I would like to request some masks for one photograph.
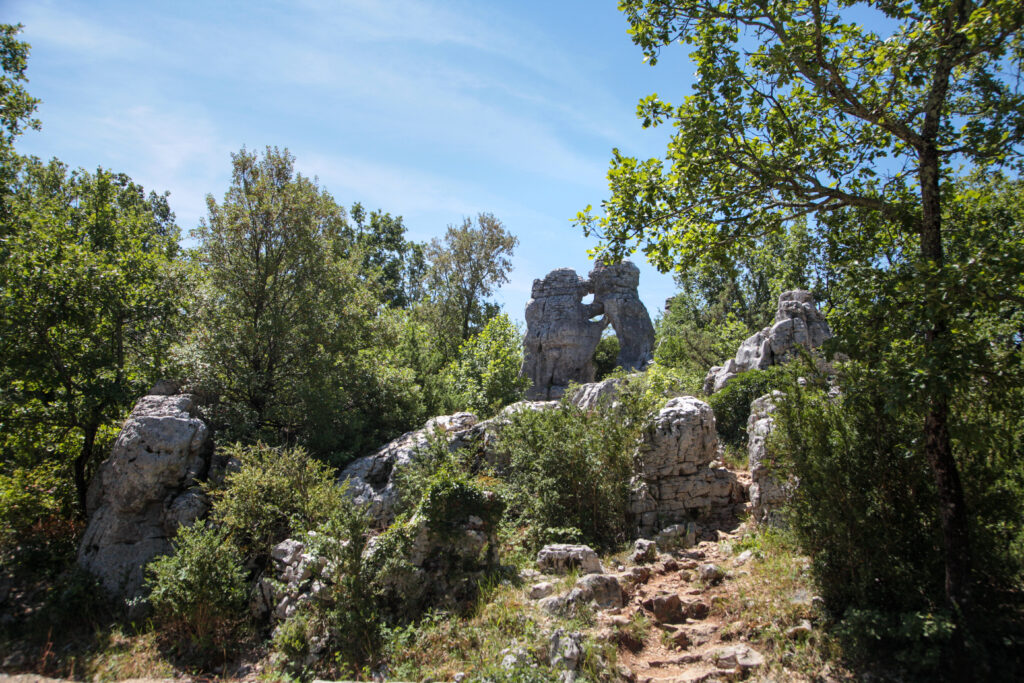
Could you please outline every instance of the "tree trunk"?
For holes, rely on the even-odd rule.
[[[87,515],[87,507],[86,503],[87,493],[86,468],[92,456],[95,444],[95,440],[98,429],[98,424],[93,423],[84,427],[84,438],[82,450],[74,461],[74,478],[81,515],[84,519]]]
[[[927,410],[924,423],[925,454],[934,475],[939,499],[944,545],[946,599],[955,619],[959,622],[969,603],[970,577],[970,546],[967,511],[963,490],[948,431],[948,391],[933,383],[927,400]],[[920,177],[922,198],[921,254],[924,260],[931,263],[936,275],[941,275],[944,257],[941,230],[941,211],[939,179],[939,159],[937,149],[932,144],[921,153]],[[942,288],[940,282],[928,283],[929,308],[932,318],[926,339],[929,355],[938,360],[939,348],[948,332],[948,315],[941,300]]]

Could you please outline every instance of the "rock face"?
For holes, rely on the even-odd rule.
[[[744,493],[734,474],[726,468],[711,466],[717,455],[718,442],[713,411],[709,405],[693,397],[683,397],[670,399],[646,432],[636,454],[631,500],[631,511],[637,522],[639,535],[650,536],[665,527],[709,514],[716,509],[730,509],[743,502]]]
[[[774,324],[761,330],[745,340],[739,348],[735,357],[722,366],[712,367],[704,380],[704,392],[709,395],[719,390],[740,373],[753,369],[763,369],[782,362],[798,347],[813,349],[818,347],[832,335],[827,323],[816,307],[813,296],[808,291],[793,290],[781,293]]]
[[[629,260],[612,265],[598,264],[589,275],[594,290],[594,303],[603,307],[605,318],[614,329],[620,344],[618,365],[627,370],[641,370],[653,360],[655,333],[648,311],[638,297],[639,269]]]
[[[584,281],[574,270],[566,268],[554,270],[542,279],[534,281],[531,298],[526,307],[527,332],[524,341],[524,361],[522,372],[532,383],[526,398],[533,400],[549,400],[561,398],[570,383],[588,383],[594,380],[593,357],[602,332],[609,325],[613,325],[620,344],[619,365],[627,369],[641,369],[653,359],[654,331],[648,312],[637,294],[640,270],[628,260],[612,265],[599,264]],[[583,300],[589,293],[594,295],[593,303],[585,304]]]
[[[776,474],[771,471],[766,446],[766,441],[774,426],[774,418],[772,414],[775,409],[772,393],[753,400],[747,426],[748,442],[748,458],[752,481],[750,489],[751,511],[752,520],[759,524],[777,524],[781,522],[778,516],[778,509],[786,503],[795,484],[791,481],[780,481]]]
[[[570,383],[593,382],[595,375],[593,357],[602,332],[607,325],[606,321],[591,320],[604,311],[598,303],[584,304],[582,299],[593,290],[591,283],[582,279],[570,268],[555,269],[542,279],[534,281],[531,296],[525,311],[527,330],[524,340],[524,361],[522,374],[531,379],[532,384],[526,395],[529,400],[547,400],[560,398]]]
[[[523,401],[505,407],[500,414],[489,420],[479,421],[476,415],[466,412],[432,418],[421,429],[409,432],[388,443],[372,454],[355,459],[340,474],[338,483],[348,482],[349,492],[356,504],[366,504],[374,526],[380,529],[386,528],[393,520],[399,497],[394,475],[428,452],[430,436],[442,437],[447,440],[449,449],[467,448],[486,458],[489,463],[499,465],[502,456],[489,447],[501,424],[506,423],[510,415],[523,410],[543,410],[556,408],[557,402]]]
[[[577,569],[583,574],[602,574],[603,570],[596,552],[590,546],[573,544],[549,544],[540,550],[537,557],[537,564],[539,569],[545,572],[563,574],[573,569]]]
[[[144,566],[153,556],[171,551],[170,540],[180,525],[188,525],[203,516],[208,508],[205,499],[194,486],[208,475],[213,448],[209,430],[198,414],[192,395],[170,395],[168,386],[158,385],[159,395],[148,395],[139,399],[117,438],[109,457],[100,467],[89,488],[87,502],[89,521],[78,551],[78,563],[97,576],[106,590],[115,595],[131,598],[141,593]]]
[[[474,429],[478,424],[478,417],[471,413],[463,412],[451,415],[432,418],[421,429],[409,432],[383,446],[376,453],[356,459],[343,470],[339,478],[339,483],[348,482],[350,494],[357,504],[367,504],[369,513],[376,526],[384,528],[393,520],[395,507],[398,501],[398,492],[394,482],[394,473],[411,464],[429,448],[429,438],[436,433],[447,438],[453,450],[480,437],[483,429]]]

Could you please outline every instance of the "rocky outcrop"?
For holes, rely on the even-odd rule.
[[[748,441],[748,460],[752,481],[750,489],[751,517],[757,524],[777,524],[781,522],[778,511],[788,501],[795,483],[787,479],[782,479],[771,467],[771,462],[766,446],[767,439],[773,429],[776,392],[758,398],[753,401],[747,427]]]
[[[563,268],[554,270],[542,279],[535,280],[525,313],[527,330],[524,340],[524,361],[522,372],[532,383],[525,396],[531,400],[547,400],[560,398],[570,383],[593,382],[595,375],[593,357],[602,332],[607,325],[605,320],[595,321],[591,319],[604,312],[599,303],[583,304],[583,298],[593,291],[591,283],[578,276],[573,269]]]
[[[744,501],[744,490],[730,470],[712,464],[717,455],[718,442],[713,411],[708,404],[693,397],[684,396],[669,400],[646,431],[636,454],[630,507],[641,536],[651,536],[662,528],[698,517],[706,516],[719,509],[731,510]]]
[[[339,478],[339,483],[347,482],[349,492],[355,503],[367,506],[367,511],[377,527],[384,528],[394,519],[399,493],[395,483],[395,473],[408,466],[428,452],[431,437],[445,438],[453,450],[480,439],[484,430],[476,428],[479,421],[476,415],[467,412],[432,418],[421,429],[409,432],[383,446],[373,454],[356,459],[343,470]]]
[[[173,387],[165,383],[154,388],[161,393],[140,398],[124,425],[107,460],[102,463],[89,488],[87,503],[88,523],[78,551],[78,564],[97,576],[105,589],[114,595],[130,598],[138,596],[142,591],[144,565],[154,556],[171,551],[170,541],[179,526],[191,524],[205,514],[208,503],[195,485],[208,475],[213,448],[209,430],[198,413],[194,398],[190,395],[172,395]]]
[[[754,369],[763,369],[782,362],[792,355],[799,346],[808,350],[820,347],[832,335],[829,327],[822,314],[817,310],[812,293],[801,290],[793,290],[781,293],[774,324],[761,330],[745,340],[739,348],[735,357],[722,366],[712,367],[705,378],[703,388],[708,395],[718,391],[740,373]]]
[[[648,311],[638,296],[639,269],[629,260],[607,265],[599,262],[589,275],[594,293],[594,304],[602,306],[605,318],[615,331],[620,345],[617,365],[627,370],[641,370],[653,360],[655,333]]]
[[[464,412],[432,418],[421,429],[409,432],[388,443],[372,454],[355,459],[340,473],[338,484],[347,482],[349,492],[355,503],[366,506],[375,528],[385,529],[394,519],[399,497],[395,474],[423,457],[428,457],[431,438],[444,438],[450,450],[467,449],[496,467],[501,465],[502,455],[490,447],[500,427],[508,421],[513,414],[525,410],[544,410],[557,408],[557,402],[523,401],[505,407],[499,414],[490,420],[480,421],[474,413]]]
[[[629,370],[642,369],[653,359],[654,331],[648,312],[638,297],[639,269],[629,261],[609,265],[598,264],[585,280],[568,268],[558,269],[535,281],[526,310],[527,332],[524,339],[524,362],[521,373],[532,381],[526,397],[532,400],[549,400],[561,398],[570,384],[594,382],[593,356],[603,331],[609,324],[615,329],[620,345],[618,365]],[[589,294],[594,294],[593,303],[585,304],[583,300]]]

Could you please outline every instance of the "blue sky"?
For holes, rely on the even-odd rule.
[[[231,151],[274,145],[291,149],[300,172],[317,178],[343,206],[358,201],[403,217],[411,238],[424,241],[443,234],[445,227],[482,211],[495,213],[520,240],[510,281],[495,298],[520,321],[532,281],[563,265],[585,274],[591,267],[585,251],[594,245],[568,220],[588,204],[597,205],[608,193],[605,175],[613,146],[635,156],[661,154],[669,130],[643,131],[634,115],[637,99],[656,91],[676,101],[688,90],[692,69],[681,50],[670,51],[652,70],[626,35],[627,24],[612,0],[574,0],[498,2],[443,0],[298,0],[287,2],[190,1],[156,2],[5,0],[0,21],[26,25],[22,37],[32,44],[28,90],[41,100],[42,131],[25,133],[17,145],[22,153],[59,157],[70,165],[123,171],[148,189],[168,192],[180,226],[186,234],[205,213],[205,195],[221,198],[229,180]],[[633,258],[641,267],[641,296],[653,317],[675,289],[670,276],[656,273],[639,255]]]

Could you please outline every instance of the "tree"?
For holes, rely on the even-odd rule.
[[[384,301],[394,307],[405,308],[413,304],[421,297],[426,266],[424,253],[425,245],[405,239],[405,229],[401,216],[393,217],[389,214],[378,210],[368,215],[360,203],[354,203],[349,213],[354,224],[349,230],[351,242],[361,251],[363,271],[379,271],[379,281],[382,288]]]
[[[529,383],[528,378],[519,376],[523,360],[523,337],[506,314],[499,314],[490,319],[481,331],[462,344],[458,357],[448,368],[447,377],[457,401],[455,410],[467,410],[489,416],[494,414],[503,407],[521,399]]]
[[[16,38],[23,25],[0,24],[0,96],[0,236],[5,233],[10,220],[8,194],[20,167],[20,158],[16,155],[13,145],[15,138],[26,129],[39,129],[41,123],[32,116],[39,101],[29,95],[22,84],[28,80],[25,74],[30,45]]]
[[[497,313],[497,306],[486,301],[496,287],[507,282],[514,248],[518,245],[518,239],[507,231],[499,219],[488,213],[479,213],[475,224],[467,217],[459,227],[448,226],[444,241],[434,239],[428,247],[426,255],[429,266],[427,281],[433,312],[435,330],[450,350],[445,357],[450,360],[460,344],[482,329],[487,320]]]
[[[363,253],[349,239],[344,212],[327,191],[294,170],[294,159],[288,151],[268,147],[260,158],[244,149],[232,157],[232,183],[220,205],[208,195],[208,215],[193,234],[200,240],[194,258],[203,281],[192,362],[194,375],[218,400],[213,412],[230,436],[251,442],[260,439],[276,444],[301,443],[322,457],[350,455],[406,427],[407,397],[413,397],[411,373],[392,367],[388,360],[389,340],[375,318],[382,303],[374,292],[375,272],[362,271]]]
[[[676,107],[653,95],[642,100],[637,111],[646,127],[671,120],[676,128],[665,160],[638,161],[615,152],[609,173],[612,197],[603,203],[606,216],[596,220],[587,210],[578,217],[587,230],[600,233],[608,250],[617,256],[637,241],[658,267],[688,270],[702,262],[724,260],[760,242],[793,219],[817,213],[820,230],[847,242],[856,235],[860,254],[883,259],[895,235],[914,235],[917,249],[896,255],[912,264],[924,324],[917,381],[909,388],[923,405],[922,440],[937,487],[945,550],[946,596],[955,615],[968,605],[970,550],[967,509],[949,434],[948,365],[949,309],[942,296],[951,289],[943,240],[943,206],[953,190],[947,183],[955,164],[999,165],[1018,160],[1024,129],[1024,102],[1019,75],[1024,49],[1021,32],[1024,10],[1017,2],[860,2],[734,0],[721,3],[698,0],[623,0],[620,5],[630,21],[632,38],[654,65],[662,47],[679,40],[690,45],[698,76],[693,93]],[[855,5],[885,30],[873,31],[848,19]],[[836,249],[829,254],[835,261],[853,253]],[[840,220],[854,212],[863,219],[853,222]]]
[[[28,466],[53,457],[73,460],[73,476],[83,513],[90,466],[100,446],[97,439],[103,427],[122,417],[133,399],[162,374],[176,327],[182,295],[178,251],[178,231],[164,195],[148,194],[126,176],[99,169],[94,175],[83,170],[70,172],[56,159],[47,164],[29,158],[18,176],[8,206],[12,217],[0,254],[0,422],[4,436],[4,460]],[[65,450],[74,442],[76,453]]]

